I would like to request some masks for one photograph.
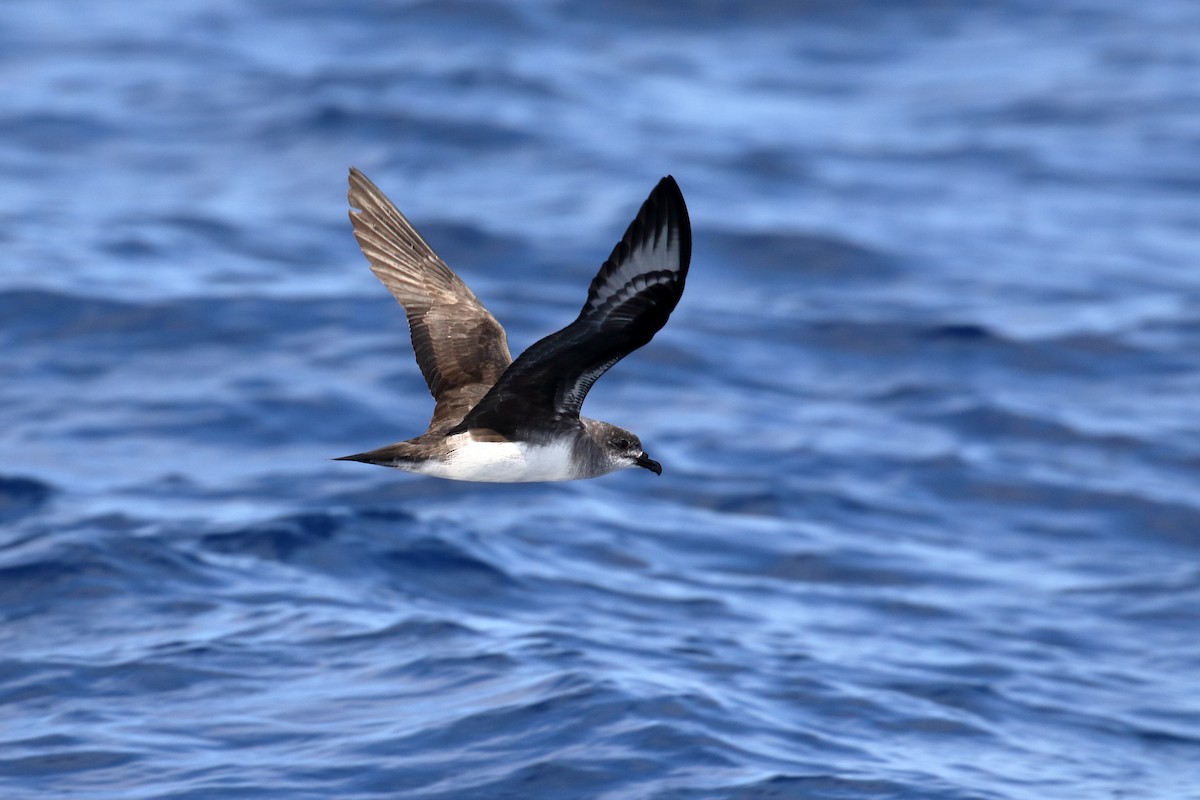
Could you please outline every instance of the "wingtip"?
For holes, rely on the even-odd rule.
[[[670,202],[678,205],[684,218],[687,219],[687,208],[682,191],[673,175],[669,174],[662,178],[651,193],[651,198],[655,196],[669,198]]]
[[[682,196],[682,192],[677,181],[672,174],[667,174],[659,181],[659,186],[663,188],[672,190],[676,193]]]
[[[359,170],[352,165],[349,169],[347,198],[350,205],[349,213],[352,220],[365,209],[359,194],[372,185],[369,179]]]
[[[389,203],[381,190],[358,168],[350,166],[348,177],[348,191],[347,196],[352,209],[363,210],[370,199],[377,196]]]
[[[690,215],[682,191],[672,174],[668,174],[662,178],[655,188],[647,202],[655,201],[665,208],[668,218],[672,219],[679,233],[681,254],[681,275],[686,276],[691,258],[691,228]]]

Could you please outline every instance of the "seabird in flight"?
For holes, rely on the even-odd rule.
[[[585,396],[597,379],[622,358],[647,343],[665,324],[683,292],[691,255],[691,228],[684,200],[673,177],[660,180],[593,280],[581,312],[573,322],[532,345],[514,361],[509,352],[505,331],[465,284],[426,243],[409,222],[367,177],[352,167],[349,179],[350,216],[358,242],[374,273],[406,310],[416,360],[437,404],[427,431],[416,438],[339,459],[364,462],[442,478],[489,482],[535,482],[591,478],[629,467],[641,467],[661,475],[661,465],[646,454],[637,435],[616,426],[579,415]]]

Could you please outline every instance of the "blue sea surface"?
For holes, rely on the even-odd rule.
[[[457,798],[1043,800],[1200,798],[1200,6],[1191,0],[1017,2],[748,2],[272,0],[6,0],[0,26],[0,797],[103,800]],[[514,353],[574,318],[594,273],[658,178],[673,173],[688,199],[696,238],[689,287],[666,329],[596,384],[584,412],[635,430],[664,468],[565,484],[485,485],[442,481],[330,459],[420,434],[432,410],[400,309],[367,268],[345,218],[348,166],[372,176],[506,326]]]

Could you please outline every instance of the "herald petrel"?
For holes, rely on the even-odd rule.
[[[575,321],[534,344],[513,361],[504,330],[461,279],[437,255],[383,193],[363,173],[351,167],[348,198],[355,236],[372,270],[405,309],[417,362],[436,404],[427,432],[415,438],[340,459],[364,462],[447,479],[489,482],[560,481],[595,477],[629,467],[643,467],[661,476],[662,466],[647,455],[637,435],[609,423],[579,416],[585,396],[597,379],[622,358],[647,343],[665,324],[682,295],[691,257],[691,224],[681,191],[671,175],[660,180],[591,283],[585,304]]]

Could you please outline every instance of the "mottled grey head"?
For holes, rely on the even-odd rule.
[[[584,418],[582,420],[590,437],[599,447],[608,462],[609,471],[634,467],[646,468],[658,475],[662,475],[662,468],[659,463],[649,458],[643,448],[639,438],[631,432],[608,423]]]

